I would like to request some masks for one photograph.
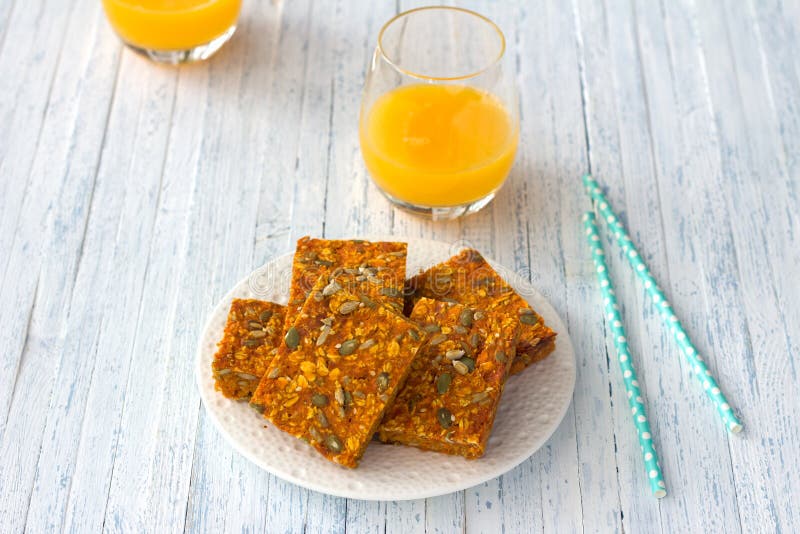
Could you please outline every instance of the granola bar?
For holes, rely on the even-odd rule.
[[[459,455],[472,459],[483,455],[507,377],[513,363],[520,324],[508,308],[517,304],[510,301],[492,311],[476,309],[453,303],[421,298],[413,308],[411,319],[417,321],[430,336],[413,362],[411,372],[395,403],[389,409],[379,428],[379,440],[387,442],[415,446],[424,449]]]
[[[348,467],[356,467],[386,410],[404,382],[416,353],[424,338],[424,333],[411,321],[388,305],[379,303],[366,294],[347,291],[352,275],[342,274],[333,277],[322,276],[311,292],[300,313],[285,334],[285,339],[250,402],[279,429],[307,441],[328,459]]]
[[[256,388],[268,365],[275,354],[281,337],[286,307],[270,302],[252,299],[234,299],[231,304],[223,337],[218,344],[218,350],[212,363],[212,369],[215,382],[215,388],[227,397],[235,399],[248,399]]]
[[[445,262],[434,266],[408,280],[405,289],[406,298],[405,305],[406,314],[410,313],[417,301],[422,297],[457,302],[465,305],[479,308],[490,309],[515,292],[475,249],[466,249]],[[544,359],[554,350],[556,333],[546,325],[541,317],[525,303],[521,308],[525,312],[518,315],[521,324],[519,344],[517,348],[517,355],[511,373],[517,374],[533,363]]]
[[[398,242],[372,242],[361,240],[336,240],[318,239],[307,236],[299,239],[294,256],[288,308],[285,321],[285,329],[289,328],[294,322],[312,287],[321,276],[344,270],[349,274],[354,275],[354,279],[348,279],[349,284],[358,286],[357,290],[366,294],[375,300],[402,308],[402,291],[405,275],[407,244]]]

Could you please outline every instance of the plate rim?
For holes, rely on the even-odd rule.
[[[465,490],[508,473],[539,451],[550,439],[562,423],[573,401],[577,372],[577,364],[573,345],[564,321],[550,302],[532,283],[488,256],[483,256],[494,269],[510,275],[533,291],[533,296],[546,303],[549,314],[556,318],[562,328],[558,331],[558,344],[567,344],[567,351],[572,359],[569,392],[549,430],[542,438],[536,448],[487,473],[476,476],[474,480],[450,482],[443,481],[440,485],[418,493],[386,499],[381,496],[374,498],[364,497],[355,490],[349,490],[345,484],[335,488],[315,484],[313,480],[294,476],[288,472],[276,472],[275,468],[265,466],[259,457],[248,450],[232,436],[206,398],[203,385],[206,370],[203,364],[203,339],[221,308],[227,308],[242,284],[248,282],[253,275],[285,257],[293,257],[294,251],[274,256],[236,282],[216,303],[208,314],[198,337],[195,355],[195,383],[203,406],[216,430],[220,432],[230,446],[237,452],[264,471],[281,479],[307,489],[332,496],[357,500],[372,501],[400,501],[430,498]],[[453,254],[467,246],[461,246],[456,249],[444,241],[424,238],[406,238],[399,236],[368,236],[364,240],[391,240],[409,243],[429,244],[434,246],[449,247]],[[543,315],[538,308],[537,313]]]

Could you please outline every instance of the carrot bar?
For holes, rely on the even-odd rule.
[[[416,303],[411,316],[430,336],[413,362],[411,372],[395,403],[391,406],[379,428],[380,441],[406,445],[476,459],[484,454],[506,379],[513,364],[520,325],[516,317],[518,302],[510,301],[492,311],[423,298]]]
[[[445,262],[434,266],[408,280],[405,289],[406,298],[405,305],[406,314],[410,313],[416,303],[421,297],[454,302],[477,308],[490,309],[516,293],[475,249],[466,249]],[[520,338],[515,361],[511,373],[517,374],[533,363],[547,357],[555,347],[556,333],[546,325],[541,317],[524,303],[525,313],[519,313],[520,329]]]
[[[358,291],[366,294],[376,301],[388,303],[393,306],[402,307],[402,293],[406,266],[407,244],[398,242],[372,242],[361,240],[337,240],[317,239],[306,236],[298,240],[293,262],[289,301],[285,322],[285,329],[289,328],[294,322],[312,287],[321,276],[345,270],[355,278],[347,278],[349,284],[358,284]]]
[[[248,399],[256,388],[277,350],[281,337],[285,314],[285,307],[271,302],[252,299],[234,299],[231,304],[223,337],[218,344],[218,350],[212,363],[212,370],[215,381],[215,388],[227,397],[235,399]]]
[[[327,459],[348,467],[356,467],[386,410],[405,381],[413,359],[424,338],[424,333],[411,321],[388,305],[376,302],[365,292],[352,292],[343,288],[353,285],[348,279],[353,275],[342,274],[334,277],[322,276],[286,334],[277,354],[251,400],[251,404],[258,409],[279,429],[307,441]]]

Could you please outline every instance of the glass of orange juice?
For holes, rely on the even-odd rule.
[[[386,23],[380,32],[375,53],[369,67],[361,106],[359,132],[361,151],[370,176],[387,198],[397,206],[438,219],[450,219],[476,212],[489,203],[506,179],[513,164],[519,137],[519,119],[516,87],[505,63],[505,39],[499,27],[486,17],[465,9],[449,7],[424,7],[401,13]]]
[[[104,9],[112,27],[127,46],[157,62],[175,64],[207,59],[224,45],[234,33],[241,6],[241,0],[103,0]]]

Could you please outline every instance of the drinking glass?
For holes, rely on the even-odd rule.
[[[157,62],[173,64],[204,60],[220,49],[233,36],[241,7],[241,0],[103,0],[103,5],[109,22],[122,41],[133,50]]]
[[[505,65],[505,38],[498,26],[486,17],[466,9],[451,7],[424,7],[396,15],[383,26],[366,78],[359,120],[360,145],[364,161],[371,178],[388,199],[399,207],[437,219],[455,218],[478,211],[489,203],[506,179],[514,161],[519,137],[518,97],[510,68]]]

